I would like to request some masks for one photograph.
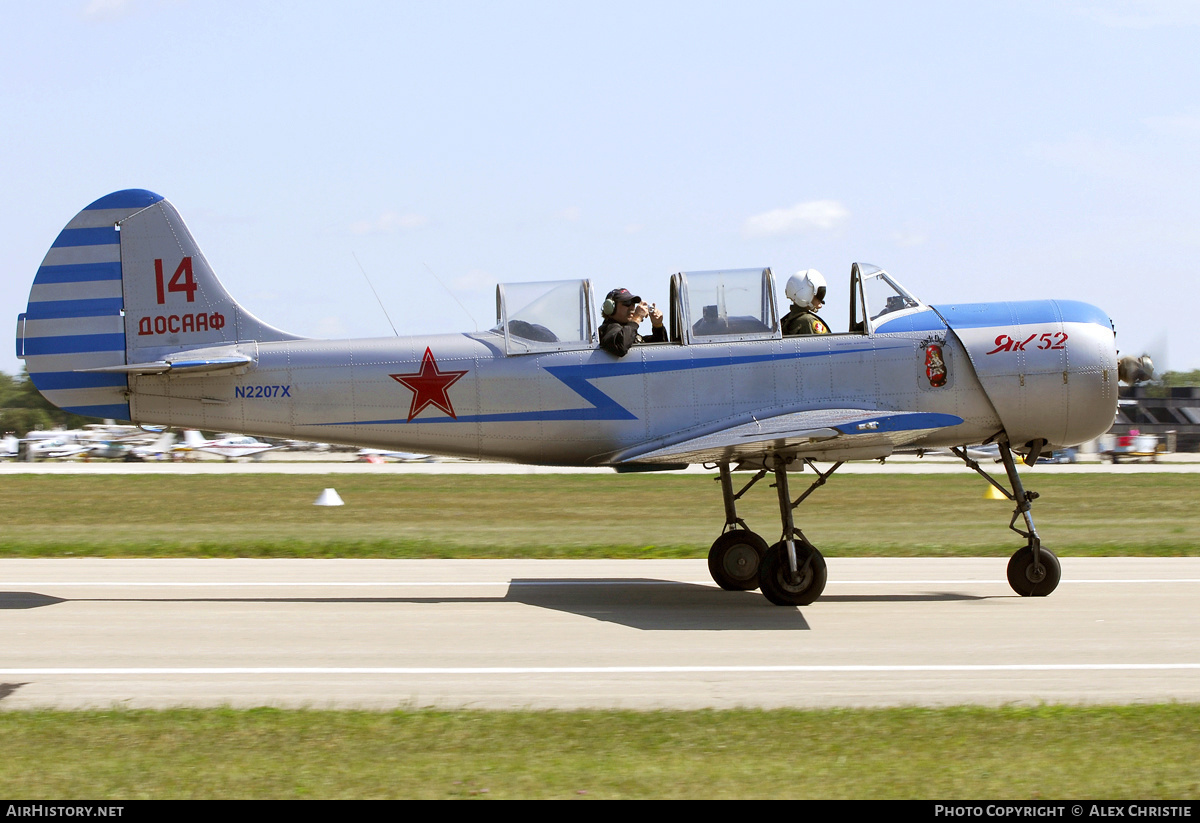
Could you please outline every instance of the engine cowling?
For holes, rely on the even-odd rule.
[[[1049,447],[1072,446],[1098,437],[1111,429],[1117,410],[1117,357],[1113,327],[1106,314],[1092,305],[1075,301],[1045,300],[939,306],[934,307],[965,348],[979,380],[1000,417],[1011,444],[1019,447],[1043,439]]]

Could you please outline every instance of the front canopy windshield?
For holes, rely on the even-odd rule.
[[[590,283],[585,280],[557,281],[501,284],[497,286],[497,327],[493,330],[504,334],[507,354],[578,349],[594,345],[596,336],[590,310]]]
[[[925,306],[902,287],[885,271],[876,266],[855,263],[853,272],[858,283],[859,295],[862,302],[856,301],[853,310],[852,329],[867,331],[880,325],[885,318],[889,320],[901,313],[912,313],[912,310],[924,310]],[[869,323],[864,323],[864,319],[869,319]]]

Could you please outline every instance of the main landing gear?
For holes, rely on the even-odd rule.
[[[1032,501],[1038,497],[1038,493],[1026,491],[1018,474],[1012,452],[1007,442],[998,442],[999,451],[1011,488],[1011,492],[1003,487],[979,467],[978,463],[967,456],[964,449],[952,448],[955,454],[1016,505],[1008,528],[1027,539],[1027,544],[1012,555],[1007,568],[1007,576],[1011,587],[1021,596],[1045,596],[1054,591],[1061,579],[1061,568],[1058,558],[1048,549],[1042,546],[1032,518]],[[1015,525],[1018,516],[1023,517],[1027,530],[1022,530]],[[1032,451],[1032,457],[1035,461],[1039,449]]]
[[[736,512],[736,500],[767,474],[766,468],[757,472],[740,492],[733,493],[731,473],[728,463],[721,463],[719,467],[726,518],[725,529],[711,547],[708,560],[710,572],[718,585],[728,590],[751,590],[759,587],[770,602],[783,606],[809,605],[823,592],[827,579],[825,559],[794,524],[792,511],[841,466],[841,461],[824,474],[817,472],[819,478],[795,502],[791,502],[788,488],[787,463],[777,457],[773,468],[782,524],[781,540],[768,548],[765,540],[750,530]]]
[[[795,525],[792,511],[844,464],[839,462],[822,474],[809,459],[804,461],[819,477],[793,503],[788,490],[787,462],[778,455],[768,460],[775,475],[782,528],[781,540],[770,547],[736,515],[736,501],[768,473],[768,469],[759,470],[739,492],[734,493],[729,463],[720,463],[719,468],[726,518],[724,530],[709,550],[708,565],[713,578],[723,589],[745,591],[759,588],[770,602],[783,606],[809,605],[820,596],[827,582],[827,571],[824,558]],[[1013,554],[1008,564],[1007,575],[1011,587],[1022,596],[1045,596],[1054,591],[1061,579],[1061,568],[1058,558],[1042,545],[1032,518],[1032,503],[1039,495],[1024,489],[1012,452],[1007,441],[997,444],[1012,491],[1007,489],[985,472],[960,448],[951,449],[955,454],[1016,505],[1008,527],[1026,539],[1026,545]],[[1018,516],[1024,518],[1025,530],[1016,526]],[[1040,448],[1035,448],[1028,459],[1035,460]]]

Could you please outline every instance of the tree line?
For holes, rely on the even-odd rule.
[[[0,371],[0,435],[11,432],[22,438],[31,430],[43,430],[61,427],[71,429],[79,428],[88,423],[104,422],[97,418],[87,417],[62,411],[49,403],[34,386],[26,371],[22,368],[22,373],[15,377]]]

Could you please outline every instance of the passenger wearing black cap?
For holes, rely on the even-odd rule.
[[[636,344],[648,340],[652,342],[667,342],[667,333],[663,323],[663,314],[654,306],[649,306],[626,289],[620,288],[609,292],[602,307],[602,314],[605,318],[599,330],[600,347],[622,358]],[[652,323],[652,336],[644,339],[638,332],[639,323],[648,316]]]

